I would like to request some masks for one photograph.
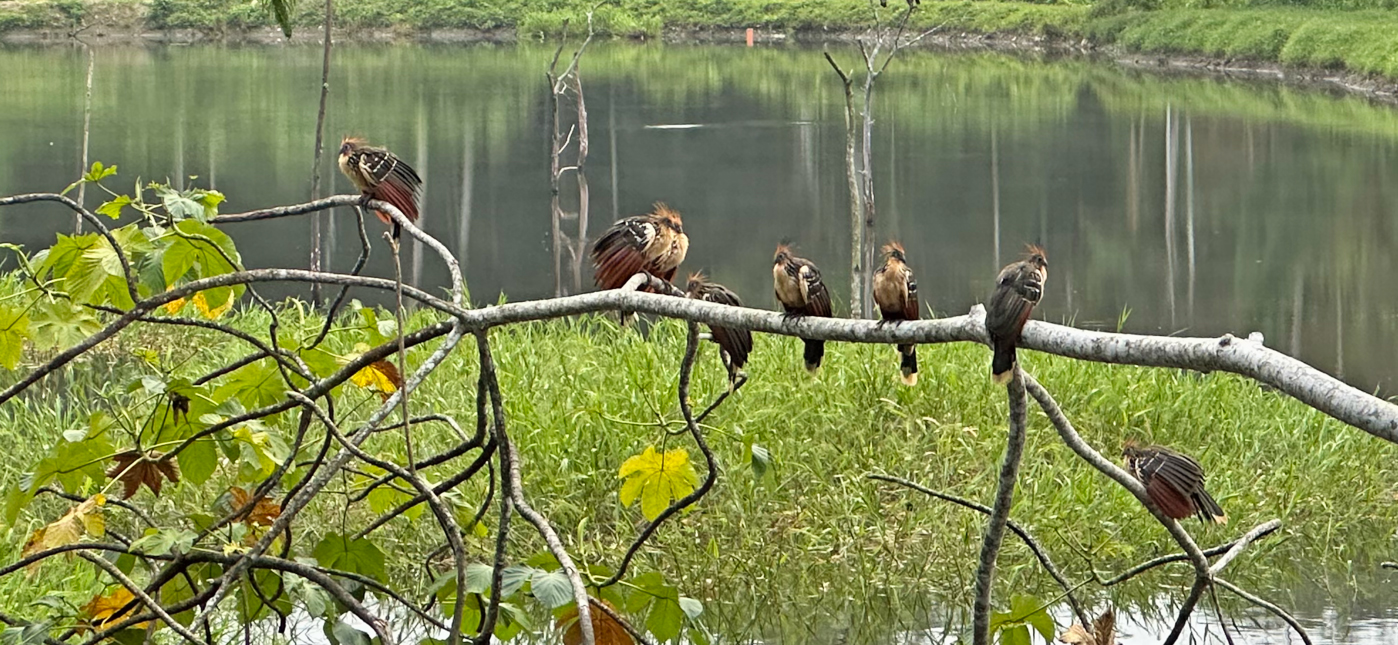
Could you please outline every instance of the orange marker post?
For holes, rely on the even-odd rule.
[[[755,33],[753,28],[746,28],[746,41],[747,47],[754,47],[754,33]]]

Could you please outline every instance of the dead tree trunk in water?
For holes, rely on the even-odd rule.
[[[83,125],[80,158],[80,173],[86,173],[88,169],[92,95],[95,61],[95,53],[91,46],[85,44],[84,48],[87,55]],[[79,183],[78,190],[77,203],[85,209],[85,191],[86,183]],[[74,225],[74,235],[82,234],[82,214],[75,214]]]
[[[333,0],[326,0],[324,13],[322,71],[313,163],[310,198],[314,201],[320,197],[320,172],[324,141],[323,135],[329,88],[328,77],[331,61],[333,9]],[[310,257],[310,271],[321,271],[322,229],[323,216],[320,212],[312,217],[312,234]],[[319,304],[320,300],[319,284],[311,284],[312,302]]]
[[[881,21],[878,8],[871,4],[876,24],[867,34],[856,41],[864,64],[863,103],[859,113],[862,120],[858,131],[855,125],[856,114],[852,75],[843,71],[827,50],[825,58],[840,77],[845,97],[846,153],[846,169],[850,194],[851,248],[851,274],[850,317],[872,317],[872,274],[876,248],[875,233],[876,214],[872,166],[873,100],[875,83],[901,49],[938,30],[934,28],[908,40],[903,38],[905,28],[916,6],[910,3],[895,26]],[[855,157],[856,139],[860,146],[860,154]],[[887,50],[881,62],[880,53]]]
[[[566,42],[567,25],[546,74],[550,88],[551,141],[550,154],[551,230],[555,291],[556,296],[565,295],[563,261],[564,250],[568,251],[572,290],[582,291],[582,265],[585,252],[590,196],[584,168],[589,149],[589,135],[586,106],[580,76],[580,58],[594,34],[590,12],[588,18],[588,35],[561,74],[556,74],[556,67]],[[575,175],[578,198],[577,210],[573,213],[565,213],[561,203],[561,185],[563,175],[571,171]],[[562,129],[561,103],[571,88],[575,96],[576,121],[564,135]],[[562,156],[564,151],[571,145],[575,133],[577,137],[576,157],[572,166],[562,166]],[[576,234],[571,236],[562,230],[563,220],[576,219]]]

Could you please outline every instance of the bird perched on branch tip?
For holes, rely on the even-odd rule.
[[[365,140],[353,137],[346,137],[342,141],[337,162],[341,171],[361,192],[365,200],[377,200],[389,203],[396,208],[412,223],[418,220],[422,181],[414,169],[387,149],[368,145]],[[392,238],[396,241],[401,236],[401,227],[388,213],[376,210],[376,214],[381,221],[392,226]]]
[[[1159,446],[1145,446],[1133,441],[1127,441],[1122,448],[1128,471],[1144,484],[1148,496],[1168,516],[1175,519],[1184,519],[1195,515],[1203,522],[1226,523],[1228,518],[1221,508],[1205,489],[1203,469],[1197,461],[1187,455]]]
[[[714,342],[719,345],[721,359],[728,372],[730,390],[734,389],[744,366],[753,347],[752,333],[747,329],[708,325]],[[737,307],[742,306],[741,300],[734,292],[722,285],[710,281],[701,273],[696,272],[689,276],[686,290],[688,298]]]
[[[1016,346],[1023,328],[1042,296],[1047,274],[1047,261],[1044,249],[1036,245],[1026,245],[1026,252],[1023,259],[1004,267],[997,276],[995,288],[987,307],[985,324],[993,350],[992,378],[996,384],[1004,384],[1010,381],[1016,361]]]
[[[831,317],[831,304],[828,291],[822,281],[819,269],[810,261],[793,255],[788,244],[779,244],[774,255],[773,274],[775,295],[789,316],[808,316]],[[804,359],[807,370],[813,373],[819,369],[823,358],[824,340],[803,339],[805,344]]]
[[[883,321],[917,320],[920,316],[920,309],[917,284],[911,270],[906,263],[904,247],[899,242],[891,242],[883,247],[883,264],[874,272],[872,289],[874,300],[879,309]],[[916,385],[918,370],[916,344],[899,344],[897,349],[901,357],[900,371],[902,382],[908,386]]]

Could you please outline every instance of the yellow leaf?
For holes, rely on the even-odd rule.
[[[193,302],[203,316],[211,320],[215,320],[223,316],[226,312],[230,310],[236,299],[236,293],[230,289],[228,298],[225,302],[213,307],[207,302],[202,291],[195,294],[192,299]]]
[[[107,595],[97,595],[81,608],[82,613],[89,618],[91,625],[97,629],[104,629],[108,623],[117,622],[131,615],[133,611],[141,609],[141,603],[132,604],[135,598],[131,591],[124,587],[120,587]],[[145,629],[150,622],[141,622],[131,626],[127,629]]]
[[[58,547],[76,543],[85,535],[101,538],[105,533],[105,522],[100,509],[105,503],[105,495],[97,494],[73,507],[59,519],[35,531],[27,540],[22,550],[22,558]]]
[[[642,514],[653,521],[674,500],[682,498],[694,490],[698,484],[698,477],[689,458],[687,450],[679,448],[661,454],[652,446],[648,446],[641,454],[630,457],[621,465],[618,476],[626,480],[619,493],[620,501],[628,507],[640,498]]]
[[[402,378],[397,368],[391,363],[381,359],[361,369],[351,377],[351,381],[357,385],[379,393],[384,399],[396,392],[402,383]]]
[[[173,315],[177,314],[185,307],[188,302],[186,298],[180,298],[162,305],[168,314]]]

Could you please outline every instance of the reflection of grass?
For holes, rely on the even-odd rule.
[[[1004,393],[987,380],[987,351],[968,345],[924,347],[922,384],[914,390],[896,384],[896,354],[885,346],[831,344],[824,371],[814,379],[804,373],[796,339],[759,336],[747,386],[712,417],[707,432],[724,468],[717,487],[696,509],[665,528],[641,565],[675,576],[684,592],[714,603],[714,615],[743,615],[742,607],[785,606],[790,621],[832,616],[831,605],[849,597],[915,613],[933,598],[962,602],[984,518],[863,479],[871,470],[891,473],[974,499],[990,499],[1004,434]],[[1025,352],[1021,359],[1056,396],[1087,439],[1112,456],[1127,436],[1165,443],[1198,456],[1209,472],[1210,487],[1233,519],[1226,528],[1187,524],[1203,543],[1222,542],[1266,518],[1281,517],[1286,531],[1232,565],[1231,579],[1286,588],[1302,577],[1323,580],[1374,567],[1398,519],[1393,499],[1398,449],[1235,376],[1105,366]],[[661,417],[675,422],[674,380],[683,341],[681,325],[665,321],[652,328],[648,341],[601,318],[585,317],[571,321],[524,325],[492,333],[512,426],[525,465],[524,478],[533,502],[553,519],[583,561],[614,562],[641,518],[617,503],[617,467],[647,445],[681,441],[645,425]],[[1073,545],[1090,549],[1104,572],[1170,550],[1170,540],[1127,495],[1072,457],[1040,414],[1034,413],[1014,517],[1035,532],[1075,580],[1089,575]],[[139,369],[124,362],[112,370],[90,363],[72,372],[71,396],[58,412],[59,387],[24,407],[9,406],[0,430],[14,457],[0,479],[10,485],[59,430],[77,426],[99,405],[86,389],[122,391]],[[109,348],[111,358],[140,347],[154,347],[183,375],[194,375],[242,350],[195,333],[133,333]],[[417,409],[450,412],[472,427],[475,354],[467,346],[414,398]],[[425,522],[399,522],[376,536],[394,553],[395,580],[416,580],[417,555],[441,539]],[[1023,546],[1009,539],[1001,570],[1004,590],[1029,590],[1050,598],[1054,593]],[[711,400],[726,385],[713,348],[705,344],[693,395],[697,403]],[[1115,590],[1113,600],[1123,606],[1186,579],[1161,572]],[[327,497],[301,525],[300,539],[312,544],[319,526],[339,526],[340,501]],[[204,505],[218,493],[212,483],[207,491],[182,486],[167,493],[154,512]],[[378,399],[350,386],[336,401],[349,426]],[[769,448],[775,464],[762,481],[754,481],[746,465],[748,440]],[[20,607],[38,591],[16,578],[0,582],[0,605]],[[422,427],[420,451],[433,452],[449,440],[441,428]],[[370,452],[397,455],[402,439],[390,432],[371,441]],[[246,313],[233,322],[249,330],[265,329],[260,313]],[[13,548],[40,517],[30,514],[6,542]],[[349,351],[356,331],[332,335],[333,351]],[[537,540],[520,530],[515,553],[538,550]],[[462,487],[466,499],[479,499],[481,484]],[[486,554],[490,539],[478,539],[467,548]],[[439,480],[449,471],[439,467],[427,475]],[[130,520],[113,511],[114,528]],[[752,629],[737,618],[728,630]],[[282,333],[300,325],[291,314]],[[294,418],[276,425],[290,433]]]

